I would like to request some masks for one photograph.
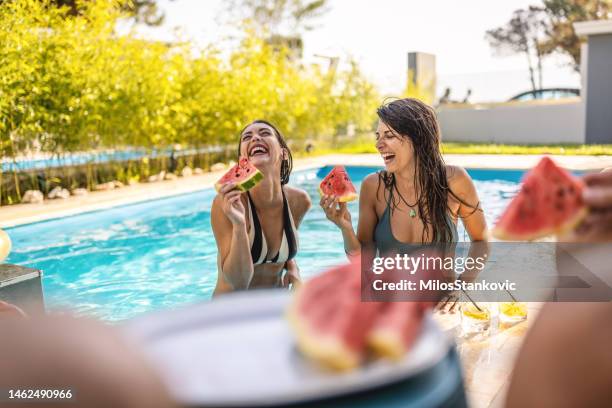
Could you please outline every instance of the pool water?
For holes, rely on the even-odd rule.
[[[216,191],[208,189],[199,192],[99,211],[7,229],[13,243],[13,250],[7,262],[40,269],[44,272],[43,281],[45,301],[49,309],[70,308],[81,314],[91,315],[110,321],[122,320],[149,311],[174,307],[181,304],[210,299],[216,280],[216,247],[210,224],[210,207]],[[295,172],[291,178],[291,184],[307,190],[313,201],[313,207],[305,217],[299,231],[300,249],[296,258],[303,277],[308,278],[345,259],[341,235],[338,229],[326,219],[318,204],[318,184],[331,168],[324,168]],[[489,224],[499,215],[511,197],[516,193],[522,172],[512,171],[469,170],[475,182]],[[348,171],[358,190],[365,175],[378,170],[372,167],[350,167]],[[356,226],[358,205],[356,201],[348,204]],[[469,240],[463,226],[459,224],[459,238]]]

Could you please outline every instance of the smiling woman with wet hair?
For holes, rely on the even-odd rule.
[[[445,164],[440,149],[440,131],[435,112],[431,107],[416,99],[406,98],[383,104],[377,111],[379,121],[376,133],[376,147],[384,161],[385,169],[366,177],[362,184],[360,194],[358,232],[354,232],[347,206],[330,196],[322,196],[320,203],[328,218],[341,229],[347,254],[357,254],[365,244],[373,244],[381,253],[410,251],[414,244],[433,243],[450,243],[459,241],[456,224],[461,219],[472,241],[486,240],[486,223],[473,182],[467,172],[462,168]]]
[[[297,252],[299,243],[297,230],[305,214],[311,206],[310,198],[305,191],[287,185],[292,168],[292,158],[290,150],[281,133],[275,126],[265,120],[256,120],[245,127],[241,132],[238,147],[238,156],[247,158],[264,176],[263,180],[248,192],[244,193],[236,189],[234,184],[228,184],[222,187],[213,202],[211,212],[211,222],[218,249],[218,278],[214,294],[254,288],[297,286],[300,282],[299,270],[294,258]]]

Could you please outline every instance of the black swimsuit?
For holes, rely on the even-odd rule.
[[[298,249],[298,240],[297,233],[291,212],[284,191],[282,191],[283,201],[283,235],[280,248],[277,254],[268,258],[268,247],[252,198],[247,191],[248,202],[249,220],[250,225],[249,232],[249,239],[253,264],[256,265],[267,263],[283,263],[294,258]]]

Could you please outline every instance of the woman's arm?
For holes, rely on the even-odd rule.
[[[286,273],[282,277],[281,287],[289,287],[289,285],[292,285],[292,289],[296,289],[301,285],[302,281],[297,263],[294,258],[286,262],[284,266]]]
[[[450,175],[449,178],[449,185],[453,193],[460,199],[457,214],[462,221],[469,236],[472,241],[487,241],[487,227],[485,218],[476,189],[472,180],[468,173],[463,168],[455,166],[448,166]],[[455,197],[450,199],[456,199]]]
[[[489,252],[489,245],[487,239],[487,228],[483,210],[480,206],[480,201],[476,189],[472,180],[468,173],[463,168],[455,166],[447,166],[448,181],[450,189],[457,197],[450,197],[450,200],[458,202],[457,216],[461,219],[472,243],[470,245],[468,252],[467,257],[471,259],[487,259]],[[438,309],[453,312],[458,305],[463,296],[460,291],[453,291],[439,302]],[[462,281],[473,282],[482,270],[475,265],[471,268],[466,267],[464,272],[460,274]]]
[[[219,255],[219,271],[226,282],[230,284],[233,289],[247,289],[254,274],[254,268],[250,253],[250,248],[246,225],[245,210],[241,200],[240,191],[233,190],[233,186],[224,186],[213,202],[211,212],[211,224],[216,241]]]
[[[376,207],[379,178],[379,174],[375,173],[369,175],[363,180],[360,192],[359,203],[359,215],[357,231],[357,239],[360,244],[360,248],[374,243],[374,232],[378,221],[378,217],[376,213]]]

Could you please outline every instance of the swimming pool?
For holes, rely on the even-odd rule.
[[[209,299],[216,281],[216,246],[210,226],[210,207],[216,191],[209,189],[203,191],[11,228],[7,230],[13,242],[13,250],[7,262],[44,270],[43,284],[46,303],[49,309],[69,307],[81,314],[91,315],[110,321],[126,319],[148,311],[173,307],[180,304]],[[308,191],[313,201],[313,208],[306,216],[300,229],[300,250],[296,259],[304,277],[309,277],[345,259],[340,231],[328,221],[318,205],[317,185],[332,167],[294,172],[290,183]],[[471,169],[470,173],[474,179],[489,223],[494,220],[517,190],[522,171]],[[366,175],[379,169],[372,167],[348,167],[349,174],[358,188]],[[357,221],[358,204],[353,202],[349,204],[355,225]],[[468,240],[462,225],[459,225],[459,237]]]

